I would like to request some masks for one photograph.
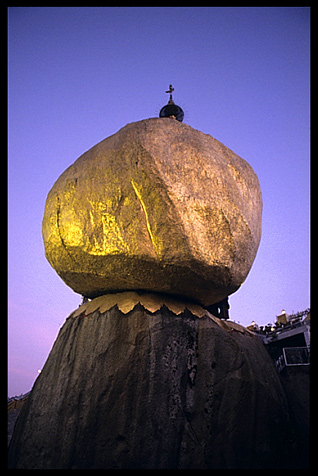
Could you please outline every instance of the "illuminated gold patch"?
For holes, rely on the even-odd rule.
[[[158,256],[160,257],[160,248],[158,245],[157,241],[154,236],[152,232],[151,227],[149,222],[148,213],[144,202],[143,202],[141,194],[136,184],[132,178],[131,182],[137,197],[139,200],[142,206],[145,216],[147,228],[149,235],[155,251]]]

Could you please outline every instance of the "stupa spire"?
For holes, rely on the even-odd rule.
[[[172,98],[172,93],[174,90],[173,86],[170,83],[169,88],[169,90],[164,92],[171,94],[170,95],[170,98],[168,104],[174,104],[174,102]]]

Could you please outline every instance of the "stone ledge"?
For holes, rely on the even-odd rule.
[[[109,310],[115,306],[124,314],[131,312],[138,304],[148,311],[153,314],[158,311],[164,306],[168,308],[173,314],[178,315],[182,314],[186,309],[193,315],[199,318],[208,317],[225,330],[229,332],[234,330],[246,334],[255,335],[253,332],[234,322],[220,319],[214,316],[208,311],[198,304],[182,301],[175,298],[163,295],[131,291],[132,292],[122,292],[100,296],[82,305],[67,318],[75,318],[82,315],[87,316],[98,310],[101,314]]]

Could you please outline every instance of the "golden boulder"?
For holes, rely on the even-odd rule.
[[[195,301],[205,306],[218,302],[238,289],[245,279],[255,258],[261,235],[262,198],[257,176],[247,162],[212,137],[170,118],[152,118],[127,125],[86,152],[59,177],[47,197],[43,222],[43,237],[47,259],[65,283],[78,293],[91,298],[108,293],[133,290],[141,290],[171,294]]]

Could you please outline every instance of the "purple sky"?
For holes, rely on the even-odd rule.
[[[259,177],[264,201],[262,239],[256,259],[247,279],[239,291],[230,297],[230,319],[248,326],[253,319],[260,324],[272,323],[283,308],[288,314],[309,308],[309,131],[310,73],[310,9],[289,7],[259,8],[214,8],[112,8],[96,7],[36,8],[24,7],[8,9],[9,41],[8,65],[9,155],[8,163],[9,207],[9,288],[8,295],[9,323],[8,346],[9,353],[8,394],[13,395],[28,391],[42,368],[59,330],[66,318],[81,303],[81,298],[65,285],[48,263],[44,255],[41,228],[46,196],[60,174],[84,152],[128,123],[156,116],[167,101],[166,89],[171,82],[175,88],[174,99],[185,111],[185,123],[214,137],[249,162]]]

